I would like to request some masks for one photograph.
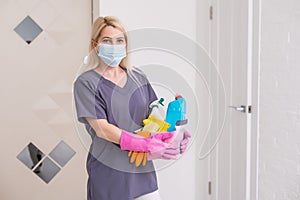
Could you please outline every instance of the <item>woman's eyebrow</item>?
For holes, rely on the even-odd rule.
[[[114,39],[113,38],[106,36],[104,37],[102,38],[104,39],[108,39],[106,38],[110,39]],[[124,36],[120,36],[122,37],[118,37],[115,39],[124,39]]]

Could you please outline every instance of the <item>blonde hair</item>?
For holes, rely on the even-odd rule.
[[[111,26],[121,31],[124,35],[125,42],[126,46],[126,52],[128,52],[128,36],[125,29],[123,24],[120,21],[120,20],[115,17],[111,16],[106,16],[104,17],[98,17],[94,22],[92,26],[91,37],[90,43],[89,46],[89,54],[86,60],[86,63],[84,63],[84,68],[83,72],[95,68],[99,66],[100,60],[99,56],[97,55],[97,51],[95,47],[95,43],[97,42],[101,35],[102,30],[107,26]],[[121,67],[126,69],[128,73],[138,85],[141,85],[140,81],[137,79],[133,72],[134,71],[146,77],[146,75],[139,69],[129,64],[129,55],[127,54],[125,58],[124,57],[120,63]]]

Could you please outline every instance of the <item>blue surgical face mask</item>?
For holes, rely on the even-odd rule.
[[[99,47],[98,52],[98,56],[108,65],[113,67],[117,67],[120,63],[123,58],[126,57],[126,46],[125,44],[117,45],[103,44],[99,44],[98,47]]]

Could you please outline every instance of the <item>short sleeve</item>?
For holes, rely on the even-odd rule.
[[[92,118],[103,119],[107,119],[106,110],[106,106],[104,101],[98,93],[96,87],[94,89],[92,86],[87,80],[77,79],[74,83],[73,87],[74,97],[75,104],[76,108],[77,117],[78,121],[82,122],[83,123],[87,123],[86,118],[87,117]]]
[[[149,103],[151,103],[156,100],[158,99],[156,94],[150,83],[148,82],[147,86],[148,88],[149,99]]]

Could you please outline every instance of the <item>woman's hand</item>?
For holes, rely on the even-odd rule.
[[[169,144],[167,140],[173,137],[175,132],[158,133],[149,137],[150,138],[145,138],[136,134],[131,133],[124,130],[123,129],[121,134],[120,141],[120,146],[122,150],[130,150],[144,152],[157,152],[165,149]]]
[[[183,154],[185,152],[188,145],[189,139],[191,136],[188,131],[185,130],[184,132],[183,139],[180,144],[180,154]]]
[[[179,157],[178,156],[180,153],[178,146],[179,145],[178,143],[176,147],[170,147],[170,143],[165,149],[161,149],[158,151],[146,153],[146,152],[133,151],[129,151],[128,153],[128,157],[130,157],[130,163],[135,163],[135,166],[138,167],[142,164],[144,167],[146,164],[147,160],[164,159],[168,160],[172,159],[175,160]],[[151,133],[146,131],[140,131],[136,134],[147,138],[151,137]],[[155,134],[157,133],[152,133],[152,135]]]
[[[147,160],[163,159],[168,160],[177,160],[178,158],[179,152],[180,154],[178,147],[177,148],[171,147],[167,146],[169,147],[164,148],[166,149],[162,149],[159,151],[151,152],[147,153]]]
[[[184,129],[179,129],[173,132],[173,136],[163,141],[166,143],[168,143],[166,147],[158,150],[146,153],[147,152],[131,151],[128,154],[131,163],[135,163],[136,167],[138,167],[142,164],[144,166],[146,165],[146,161],[149,160],[161,159],[170,160],[174,160],[178,159],[178,155],[183,153],[185,152],[188,145],[189,139],[192,136]],[[141,132],[137,132],[137,135],[148,138],[158,133],[153,133],[151,134],[150,132],[140,131]],[[160,133],[161,134],[165,134],[170,132],[162,132],[164,133]]]
[[[168,145],[163,151],[159,152],[152,153],[148,153],[148,160],[161,159],[165,159],[169,160],[170,159],[174,160],[178,159],[178,155],[181,154],[183,154],[185,152],[188,145],[189,139],[191,136],[185,129],[183,130],[177,129],[179,130],[174,131],[174,136],[166,141],[166,142],[170,143]],[[183,132],[183,133],[181,132],[182,130]]]
[[[181,143],[183,140],[184,135],[183,134],[183,129],[182,129],[179,128],[172,132],[165,132],[165,134],[168,133],[173,133],[173,137],[171,137],[164,142],[167,142],[168,144],[166,148],[161,150],[161,151],[156,152],[152,152],[148,153],[148,160],[161,159],[171,160],[170,159],[174,160],[178,159],[178,155],[180,154],[181,144]],[[156,134],[155,132],[154,134]]]

